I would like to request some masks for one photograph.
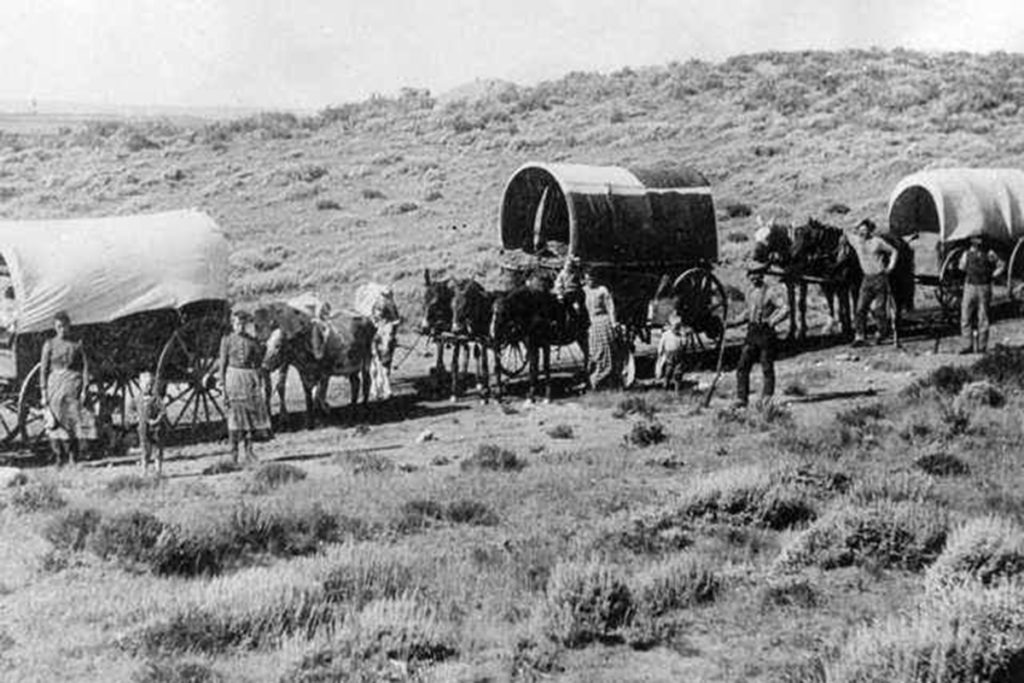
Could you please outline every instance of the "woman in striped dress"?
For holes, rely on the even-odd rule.
[[[246,460],[255,460],[252,443],[255,438],[269,438],[271,425],[262,387],[261,368],[262,355],[260,344],[245,331],[245,324],[251,320],[251,315],[244,311],[235,310],[232,314],[232,332],[221,339],[220,350],[220,380],[224,389],[227,406],[227,425],[233,460],[237,463],[240,444],[244,445]]]
[[[592,271],[586,271],[583,290],[585,304],[589,319],[589,323],[590,387],[596,389],[617,386],[621,376],[617,366],[618,360],[616,350],[616,319],[614,303],[611,293],[604,285],[597,282]]]
[[[73,465],[76,454],[83,456],[89,442],[96,438],[95,422],[83,407],[88,380],[88,362],[81,342],[71,337],[71,321],[67,313],[62,311],[54,315],[54,336],[46,341],[42,348],[40,363],[40,381],[42,402],[45,412],[47,433],[57,465],[62,465],[64,458]]]

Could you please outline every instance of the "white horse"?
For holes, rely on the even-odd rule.
[[[373,398],[386,400],[392,396],[391,375],[394,352],[397,345],[397,329],[402,320],[395,302],[393,291],[389,286],[376,283],[367,283],[358,288],[354,296],[353,311],[372,320],[376,330],[373,342],[370,372],[370,393]]]

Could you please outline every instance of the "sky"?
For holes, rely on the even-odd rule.
[[[427,88],[436,95],[476,79],[499,78],[527,86],[577,70],[602,72],[695,59],[717,62],[734,55],[772,50],[903,48],[927,51],[1024,52],[1024,2],[983,0],[405,0],[0,0],[0,102],[67,102],[115,106],[238,107],[311,111],[377,94],[394,95],[403,87]]]

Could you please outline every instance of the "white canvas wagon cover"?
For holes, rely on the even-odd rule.
[[[975,235],[985,236],[998,243],[1011,245],[1024,235],[1024,170],[999,168],[984,169],[972,168],[951,168],[922,171],[905,177],[897,185],[891,196],[889,207],[889,231],[901,236],[924,232],[938,233],[941,242],[949,242],[968,238]]]
[[[75,324],[106,323],[134,313],[178,307],[201,300],[227,298],[228,268],[228,246],[223,233],[211,217],[199,210],[183,210],[155,214],[83,219],[7,221],[0,222],[0,252],[8,267],[16,299],[15,332],[22,333],[49,329],[55,312],[66,310]]]

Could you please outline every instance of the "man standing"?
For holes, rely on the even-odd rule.
[[[747,271],[751,286],[746,296],[746,311],[744,317],[732,325],[747,323],[747,332],[737,368],[737,397],[733,407],[741,408],[747,406],[750,386],[750,374],[754,363],[759,361],[762,367],[763,378],[762,395],[764,401],[768,401],[774,393],[775,379],[774,367],[776,339],[773,325],[785,314],[785,309],[779,306],[772,298],[764,280],[764,268],[756,268]]]
[[[989,310],[992,294],[992,281],[1003,273],[1005,265],[1001,258],[993,251],[985,248],[983,237],[979,235],[970,237],[970,246],[961,256],[958,265],[965,277],[961,309],[961,331],[966,345],[960,350],[960,354],[981,353],[986,352],[989,330]],[[972,325],[975,314],[977,318],[977,339],[975,344]]]
[[[881,341],[885,335],[888,325],[886,312],[889,289],[888,277],[896,265],[898,253],[895,248],[875,234],[876,226],[870,219],[864,219],[858,225],[854,233],[846,235],[856,254],[864,276],[857,302],[855,316],[855,337],[852,346],[861,346],[865,343],[867,318],[869,310],[873,311],[877,326],[876,343]]]

